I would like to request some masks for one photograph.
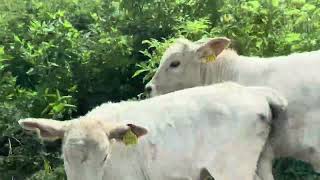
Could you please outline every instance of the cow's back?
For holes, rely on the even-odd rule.
[[[282,137],[276,137],[276,142],[279,146],[275,148],[279,151],[276,154],[280,156],[293,156],[297,157],[299,153],[316,148],[315,145],[319,146],[319,134],[318,129],[320,129],[320,93],[320,51],[313,51],[315,52],[302,53],[279,57],[262,59],[263,70],[256,76],[247,74],[243,75],[249,78],[244,78],[246,81],[238,83],[246,85],[260,85],[272,87],[280,92],[288,99],[288,120],[275,125],[276,130],[281,131],[276,133]]]
[[[108,104],[100,110],[91,113],[102,113],[103,110],[107,120],[113,120],[117,122],[134,123],[147,128],[150,132],[139,142],[138,151],[134,149],[127,149],[118,144],[118,150],[113,152],[111,159],[112,169],[108,169],[106,173],[113,177],[120,173],[125,176],[123,171],[117,173],[116,169],[130,169],[126,173],[132,173],[133,164],[128,167],[126,161],[135,162],[140,162],[135,167],[142,167],[150,179],[161,179],[166,174],[169,179],[173,177],[183,177],[183,176],[195,178],[199,173],[201,168],[205,167],[227,171],[235,170],[234,174],[240,174],[248,171],[249,168],[253,174],[257,161],[258,155],[261,151],[266,139],[254,135],[257,126],[252,130],[248,130],[248,126],[255,121],[259,124],[258,114],[264,114],[268,119],[270,109],[265,99],[250,92],[241,86],[231,83],[227,86],[215,85],[216,86],[201,87],[180,91],[138,102],[125,102],[118,104]],[[237,167],[231,167],[232,165],[237,166],[238,162],[224,164],[221,162],[232,162],[240,157],[247,161],[248,166],[243,166],[242,170]],[[127,157],[123,155],[129,151],[134,155]],[[227,156],[235,153],[238,156]],[[141,172],[139,168],[133,171]],[[268,131],[268,127],[266,127],[266,134]],[[231,172],[220,172],[223,174]]]

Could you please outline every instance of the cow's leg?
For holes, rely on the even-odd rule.
[[[257,167],[257,174],[259,177],[258,179],[256,176],[256,179],[267,180],[274,180],[274,178],[272,172],[272,164],[274,156],[273,150],[271,146],[267,143],[264,149],[260,155]]]

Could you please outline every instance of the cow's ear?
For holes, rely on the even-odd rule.
[[[228,47],[231,41],[228,38],[224,37],[216,37],[218,38],[213,38],[203,43],[198,47],[196,51],[198,55],[200,58],[215,57],[219,55],[222,51]]]
[[[143,127],[132,124],[128,124],[126,125],[122,125],[116,126],[110,130],[108,135],[109,139],[116,139],[116,140],[124,142],[125,144],[129,144],[133,143],[140,137],[148,133],[147,129]],[[131,141],[133,142],[130,142]]]
[[[60,121],[49,119],[42,119],[32,118],[28,118],[26,119],[22,119],[18,121],[19,125],[23,128],[30,131],[37,132],[40,138],[46,140],[54,140],[59,139],[64,137],[64,134],[66,130],[70,123],[67,121]]]

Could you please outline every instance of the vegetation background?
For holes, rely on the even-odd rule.
[[[233,47],[241,54],[253,56],[271,56],[286,55],[292,53],[320,49],[320,0],[129,0],[0,0],[0,165],[0,180],[18,180],[23,179],[42,180],[65,179],[60,150],[60,142],[45,143],[22,131],[17,122],[20,118],[31,117],[42,117],[63,120],[82,115],[94,107],[106,101],[118,101],[138,98],[145,84],[153,74],[166,47],[176,38],[182,36],[194,40],[207,37],[226,36],[234,40]],[[320,178],[308,164],[287,157],[274,162],[274,172],[278,180],[315,180]]]

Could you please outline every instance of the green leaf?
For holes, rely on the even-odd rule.
[[[0,46],[0,57],[4,55],[5,54],[4,50],[4,46]]]
[[[303,6],[306,2],[306,0],[292,0],[291,2],[293,6],[296,6],[294,7],[299,8]]]
[[[278,7],[279,5],[279,0],[272,0],[272,2],[271,2],[273,7]]]
[[[31,75],[35,74],[34,73],[34,68],[30,68],[26,73],[26,74]]]
[[[295,33],[288,33],[285,38],[285,41],[290,44],[291,43],[296,42],[294,41],[299,41],[301,38],[301,34]]]
[[[55,113],[58,113],[63,111],[65,106],[63,105],[65,104],[60,103],[58,104],[53,106],[53,108],[52,108]]]
[[[17,42],[21,43],[22,42],[20,38],[16,35],[14,35],[14,40]]]
[[[259,10],[261,3],[260,5],[260,1],[251,1],[247,2],[248,11],[249,10],[253,12],[258,12],[258,8]]]
[[[303,11],[314,11],[316,8],[316,6],[312,4],[307,4],[309,3],[305,4],[302,8]]]
[[[44,169],[46,174],[51,174],[52,173],[52,169],[48,160],[44,159]]]
[[[73,27],[73,26],[69,21],[65,20],[63,23],[63,26],[68,29]]]
[[[59,67],[59,65],[53,62],[48,62],[48,63],[50,66]]]
[[[144,72],[147,72],[149,70],[147,69],[141,69],[139,70],[138,70],[133,74],[132,78],[133,78],[139,75]]]

